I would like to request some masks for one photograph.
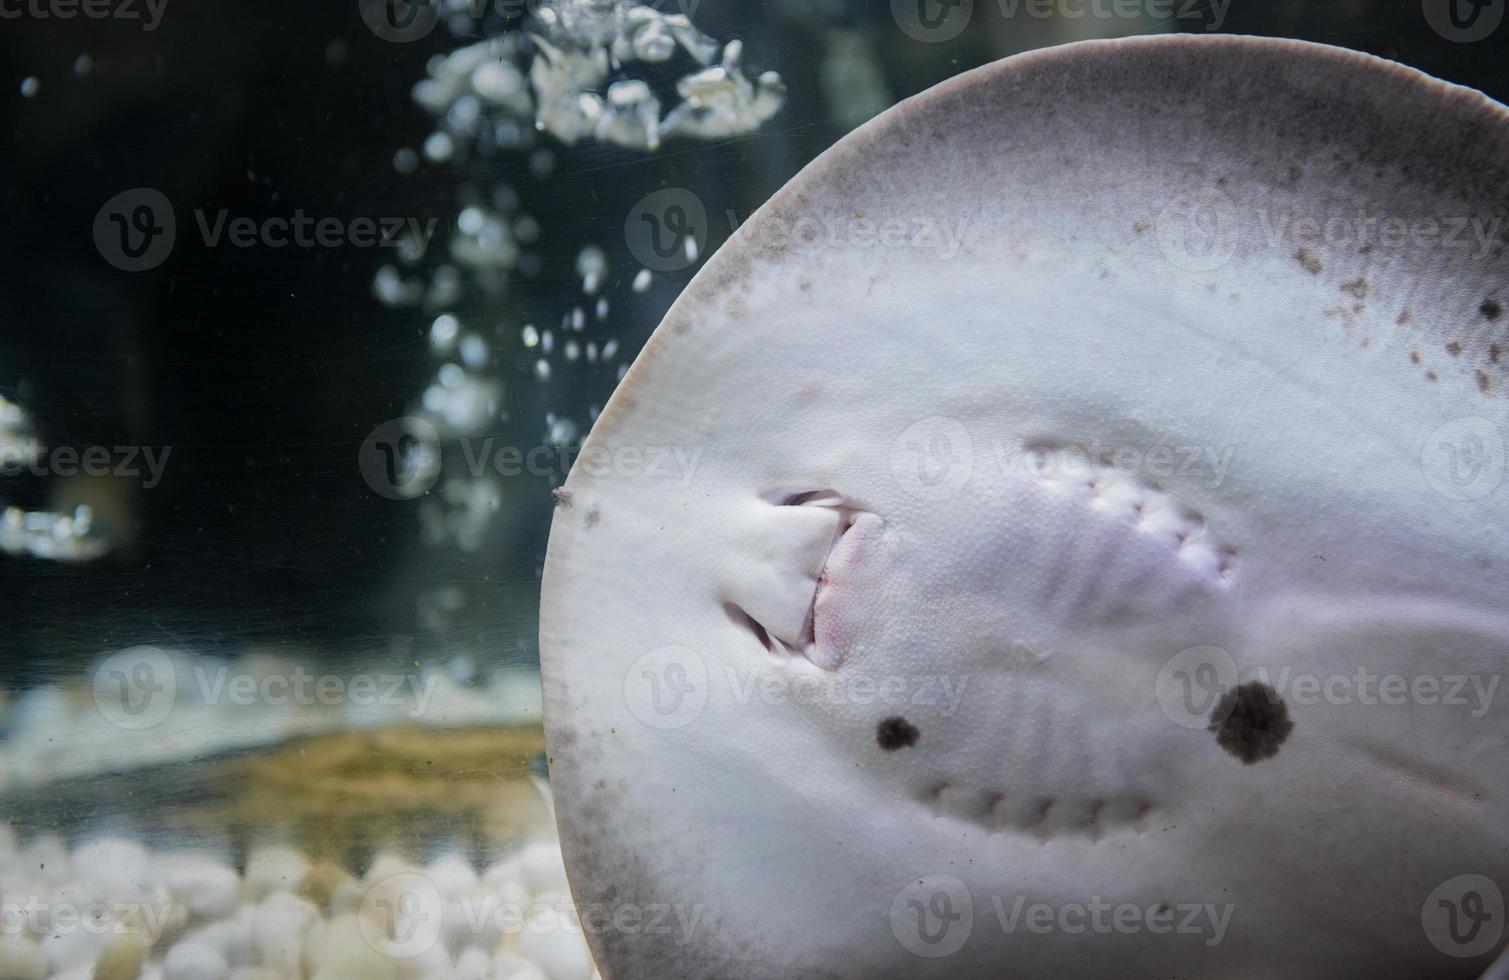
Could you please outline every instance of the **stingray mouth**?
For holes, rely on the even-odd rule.
[[[779,501],[781,507],[821,508],[837,516],[798,631],[793,637],[777,636],[752,619],[753,626],[761,631],[767,649],[783,648],[789,654],[802,656],[823,670],[836,670],[843,664],[851,649],[857,620],[853,609],[859,592],[856,583],[883,523],[879,517],[856,507],[837,492],[825,490],[784,494]]]

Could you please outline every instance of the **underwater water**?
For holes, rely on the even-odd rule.
[[[614,386],[699,265],[780,186],[837,139],[888,107],[960,72],[1014,53],[1085,38],[1213,30],[1310,38],[1381,54],[1504,98],[1509,85],[1500,55],[1434,29],[1417,2],[1274,3],[1050,5],[1012,17],[990,4],[832,0],[528,0],[343,0],[311,9],[246,3],[103,0],[85,13],[63,0],[0,0],[5,128],[0,354],[0,978],[536,978],[586,980],[595,974],[556,842],[541,721],[537,602],[553,497]]]

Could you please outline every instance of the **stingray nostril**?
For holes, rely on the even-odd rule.
[[[829,490],[807,490],[784,494],[778,499],[779,506],[837,506],[841,504],[841,497]]]
[[[734,622],[745,627],[750,630],[768,652],[775,652],[775,647],[768,630],[752,616],[736,604],[731,602],[725,602],[724,607],[725,611]]]

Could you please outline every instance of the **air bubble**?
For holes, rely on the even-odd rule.
[[[442,314],[433,321],[430,336],[432,347],[439,353],[448,353],[453,349],[460,330],[459,320],[451,314]]]

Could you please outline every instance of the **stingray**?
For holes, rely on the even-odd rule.
[[[1509,111],[1481,95],[1372,56],[1293,41],[1170,36],[1054,47],[975,69],[897,106],[840,141],[785,186],[712,257],[671,309],[602,413],[558,497],[542,588],[541,645],[551,779],[572,893],[604,978],[1476,977],[1503,953],[1509,868],[1509,717],[1497,684],[1509,663],[1509,318]]]

